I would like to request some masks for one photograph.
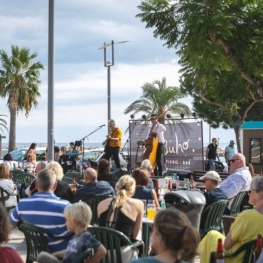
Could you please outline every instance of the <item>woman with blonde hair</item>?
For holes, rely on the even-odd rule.
[[[9,178],[10,170],[9,166],[5,164],[0,164],[0,187],[1,187],[5,190],[7,190],[10,194],[14,193],[15,187],[15,186],[12,180]],[[17,202],[16,196],[10,196],[5,202],[5,207],[9,207],[14,206]],[[6,193],[5,195],[7,196]]]
[[[73,198],[73,194],[67,182],[63,181],[62,180],[63,176],[64,176],[62,167],[61,166],[58,162],[54,161],[47,164],[46,169],[50,169],[51,170],[55,173],[57,182],[57,186],[54,192],[54,194],[62,199],[68,200],[68,201],[72,202]],[[29,195],[33,195],[37,191],[35,183],[35,180],[34,180],[31,185],[29,189]]]
[[[129,175],[125,175],[120,178],[115,187],[116,193],[116,197],[107,198],[99,203],[97,210],[99,218],[99,225],[102,226],[113,228],[125,234],[128,238],[132,239],[136,238],[140,230],[142,224],[142,220],[144,209],[144,205],[142,201],[137,199],[131,198],[135,192],[136,184],[134,179]]]

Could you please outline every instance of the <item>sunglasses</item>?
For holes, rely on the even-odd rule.
[[[248,194],[251,194],[252,191],[259,192],[257,189],[249,189]]]
[[[230,161],[233,163],[237,160],[242,160],[240,159],[231,159]]]

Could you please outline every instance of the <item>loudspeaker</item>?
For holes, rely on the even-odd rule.
[[[117,170],[117,168],[114,172],[113,170],[113,174],[118,178],[122,177],[123,175],[127,175],[128,174],[127,170],[121,169]]]
[[[81,146],[81,141],[75,141],[75,147],[77,147]]]

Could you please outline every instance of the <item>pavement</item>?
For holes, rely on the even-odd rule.
[[[24,238],[24,234],[16,228],[17,229],[12,230],[12,231],[9,236],[9,240],[8,245],[13,246],[19,254],[24,262],[26,262],[26,255],[27,251],[26,242]],[[194,263],[200,263],[199,257],[196,257]]]
[[[9,240],[8,245],[13,246],[19,254],[24,262],[26,262],[26,255],[27,251],[26,242],[24,239],[24,234],[16,228],[17,229],[12,230],[12,231],[9,236]]]

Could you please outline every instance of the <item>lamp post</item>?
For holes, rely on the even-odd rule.
[[[107,92],[108,110],[108,120],[112,119],[111,118],[111,72],[110,67],[114,65],[114,44],[120,44],[125,43],[130,41],[122,41],[114,43],[113,39],[111,42],[107,44],[108,43],[104,42],[104,45],[97,50],[104,49],[104,67],[107,67],[107,87],[108,85]],[[107,61],[107,57],[106,50],[107,52],[107,47],[108,47],[111,46],[112,48],[112,57],[111,61]],[[108,127],[108,133],[110,130],[108,125]]]

